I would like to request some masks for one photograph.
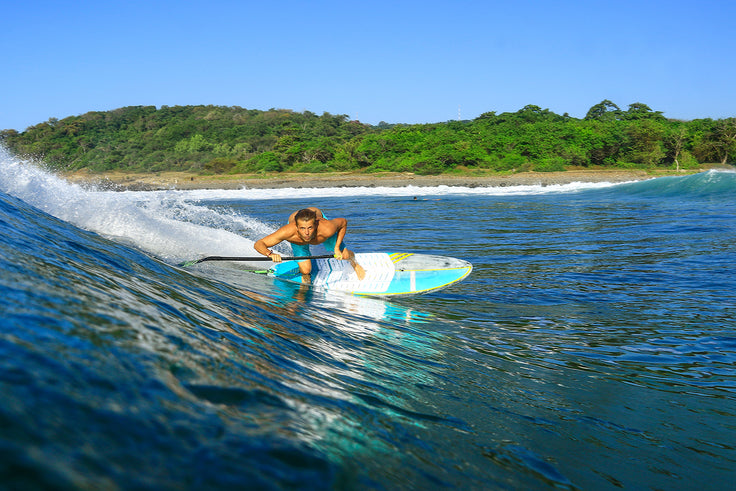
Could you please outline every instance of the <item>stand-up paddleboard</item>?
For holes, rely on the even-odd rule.
[[[396,252],[398,253],[356,253],[356,262],[362,266],[366,273],[364,280],[359,280],[350,262],[346,260],[330,259],[312,259],[311,285],[327,289],[347,292],[357,295],[384,296],[416,294],[424,293],[442,288],[464,279],[472,270],[472,264],[466,261],[450,257]],[[273,265],[268,274],[274,277],[294,282],[301,283],[302,279],[298,267],[298,261],[287,261]]]

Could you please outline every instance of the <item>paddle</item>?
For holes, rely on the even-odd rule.
[[[181,267],[188,267],[202,262],[211,261],[271,261],[271,258],[266,256],[247,257],[231,256],[208,256],[199,259],[185,262],[179,265]],[[282,261],[295,260],[322,259],[333,258],[335,255],[318,255],[316,256],[306,256],[286,257],[282,256]]]

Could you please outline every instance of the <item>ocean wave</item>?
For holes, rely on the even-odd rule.
[[[616,187],[615,192],[634,196],[647,197],[669,197],[673,196],[710,197],[733,197],[736,193],[736,170],[715,169],[699,173],[682,176],[668,176],[642,181],[622,184]]]
[[[659,180],[550,194],[514,197],[450,196],[413,203],[414,188],[397,197],[332,198],[325,204],[353,212],[355,236],[365,247],[399,247],[472,259],[475,270],[464,282],[437,293],[390,302],[323,292],[213,265],[183,270],[157,259],[250,247],[253,239],[285,216],[302,195],[252,204],[248,198],[221,199],[189,192],[119,193],[76,187],[29,163],[6,159],[0,166],[0,339],[0,479],[8,487],[86,489],[115,486],[122,488],[447,488],[480,489],[490,486],[526,489],[557,487],[596,489],[615,484],[655,488],[727,487],[734,462],[734,374],[733,194],[723,173],[677,177],[663,181],[675,191],[658,190]],[[696,455],[697,466],[681,467]]]
[[[73,224],[79,227],[136,247],[168,262],[175,263],[201,255],[240,255],[253,249],[254,237],[268,233],[273,228],[246,214],[215,210],[198,204],[189,196],[174,192],[143,193],[103,191],[70,183],[30,162],[11,158],[7,155],[0,155],[0,190],[55,217]]]
[[[568,193],[584,190],[607,188],[619,184],[607,182],[590,183],[584,182],[574,182],[566,184],[544,185],[530,185],[487,187],[473,187],[441,185],[437,186],[411,186],[400,187],[378,186],[348,187],[318,188],[243,189],[232,190],[196,190],[178,191],[193,199],[206,200],[253,200],[286,199],[297,197],[306,199],[374,196],[395,197],[399,198],[457,196],[475,195],[482,196],[509,196],[540,195]]]

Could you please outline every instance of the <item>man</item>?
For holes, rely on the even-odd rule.
[[[311,256],[309,245],[324,244],[327,249],[333,249],[335,258],[349,260],[359,279],[363,279],[366,271],[356,262],[354,253],[346,248],[343,242],[347,227],[347,220],[343,218],[327,219],[317,207],[309,207],[290,214],[287,225],[282,227],[275,232],[255,242],[254,247],[259,253],[268,257],[274,262],[281,262],[281,256],[268,249],[284,241],[291,243],[294,256]],[[312,267],[311,260],[305,260],[298,263],[303,282],[309,282]]]

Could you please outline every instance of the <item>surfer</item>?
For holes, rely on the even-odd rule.
[[[360,280],[365,277],[365,271],[355,260],[355,255],[352,251],[348,250],[343,242],[347,227],[347,220],[343,218],[328,219],[321,210],[315,207],[309,207],[293,213],[289,216],[288,223],[273,233],[255,242],[254,247],[256,251],[277,263],[282,261],[281,255],[268,249],[284,241],[291,243],[293,256],[311,256],[309,245],[324,244],[326,248],[332,248],[336,259],[349,260]],[[312,267],[311,260],[305,260],[298,263],[304,283],[309,281]]]

